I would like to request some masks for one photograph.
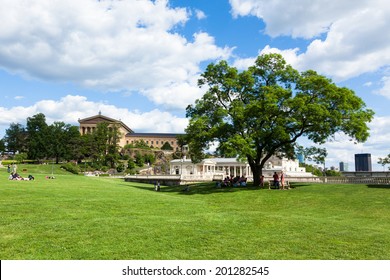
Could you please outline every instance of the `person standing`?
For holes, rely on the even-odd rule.
[[[279,177],[277,173],[278,172],[274,172],[273,179],[274,187],[280,188],[278,187],[280,187],[279,182]]]
[[[285,180],[283,171],[282,170],[280,177],[281,188],[284,190],[285,188]]]
[[[12,173],[15,174],[17,173],[17,166],[14,162],[12,166]]]
[[[264,187],[264,175],[261,175],[260,180],[260,187]]]

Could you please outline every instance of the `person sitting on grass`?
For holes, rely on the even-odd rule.
[[[230,182],[229,177],[225,177],[224,181],[223,182],[223,186],[228,187]]]
[[[238,187],[240,184],[239,180],[241,179],[239,178],[241,177],[237,176],[233,178],[232,182],[232,186],[234,187]]]
[[[241,186],[246,186],[247,184],[247,178],[246,177],[242,175],[239,180],[240,187]]]

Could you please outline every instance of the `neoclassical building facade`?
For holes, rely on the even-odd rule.
[[[250,167],[247,162],[241,162],[234,158],[211,158],[205,159],[195,165],[190,159],[185,158],[181,159],[175,159],[170,162],[170,174],[175,175],[181,175],[181,177],[188,179],[192,177],[212,180],[216,176],[221,176],[221,178],[227,176],[243,176],[247,177],[249,181],[253,181],[253,175]],[[267,178],[271,178],[275,171],[278,173],[282,171],[289,177],[314,177],[311,173],[306,172],[305,168],[299,166],[299,160],[291,160],[274,156],[272,156],[265,165],[263,171],[263,175]]]
[[[110,129],[116,125],[119,129],[121,136],[119,143],[120,146],[123,147],[128,144],[132,144],[138,141],[143,140],[149,147],[156,148],[160,148],[167,142],[173,149],[175,151],[180,149],[177,138],[179,134],[167,133],[136,133],[120,120],[118,120],[102,115],[99,111],[99,114],[97,115],[78,120],[79,124],[79,130],[81,135],[90,134],[94,132],[98,124],[103,122],[108,124]]]

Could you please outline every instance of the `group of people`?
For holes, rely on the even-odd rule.
[[[274,172],[273,177],[273,186],[279,188],[283,190],[285,189],[289,189],[289,188],[285,183],[285,176],[282,170],[279,177],[279,174],[276,172]]]
[[[218,187],[231,187],[246,186],[247,184],[247,178],[244,176],[239,176],[233,177],[231,174],[230,178],[228,175],[221,183],[221,181],[217,182],[216,185]],[[290,187],[286,183],[285,179],[285,175],[282,170],[279,175],[276,171],[273,175],[273,180],[271,181],[273,186],[279,188],[283,190],[286,189],[290,189]],[[260,179],[260,186],[263,187],[265,183],[264,180],[265,178],[263,174]]]
[[[9,180],[25,181],[35,180],[34,176],[30,175],[27,175],[29,176],[25,178],[21,176],[17,173],[11,173],[9,177]]]
[[[222,182],[217,182],[217,187],[231,187],[246,186],[247,184],[247,178],[244,176],[238,176],[234,177],[232,174],[229,178],[229,176],[226,176]]]
[[[7,170],[10,174],[8,179],[11,180],[24,181],[28,181],[36,179],[31,175],[27,175],[29,176],[25,178],[18,174],[17,171],[17,166],[14,162],[14,164],[10,165],[7,166]]]
[[[7,172],[10,173],[15,174],[17,171],[17,166],[14,162],[12,165],[12,167],[9,163],[7,167]]]

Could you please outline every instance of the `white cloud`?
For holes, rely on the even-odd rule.
[[[274,37],[284,35],[295,37],[300,37],[312,40],[306,50],[302,50],[299,55],[296,49],[280,50],[284,54],[288,54],[286,60],[300,70],[313,69],[330,76],[337,80],[343,80],[369,72],[375,71],[390,64],[390,34],[388,30],[390,23],[390,6],[386,0],[360,0],[352,2],[334,0],[320,1],[302,0],[293,2],[277,0],[271,1],[259,0],[230,0],[233,16],[257,16],[266,23],[265,32]],[[268,46],[263,51],[273,49]],[[322,34],[324,38],[317,38]]]
[[[200,20],[207,18],[206,14],[202,11],[197,9],[198,10],[195,10],[196,17],[199,21]]]
[[[364,83],[364,86],[369,87],[371,87],[373,84],[371,81],[369,82]]]
[[[46,117],[47,124],[51,124],[55,121],[62,121],[69,124],[78,125],[78,119],[97,115],[99,111],[106,116],[121,120],[136,132],[148,132],[183,133],[188,123],[188,119],[175,116],[168,112],[164,112],[159,110],[154,110],[147,112],[130,111],[125,108],[121,108],[102,102],[95,102],[89,101],[86,97],[77,95],[68,95],[58,100],[42,100],[30,106],[24,107],[20,106],[9,108],[0,107],[0,114],[2,117],[0,120],[0,132],[4,133],[11,123],[19,123],[25,125],[27,118],[39,113],[43,113]]]
[[[292,49],[282,50],[275,48],[273,48],[268,45],[263,48],[263,49],[259,51],[259,55],[273,53],[281,54],[287,62],[289,64],[293,65],[297,65],[298,63],[298,58],[297,54],[300,50],[298,48]],[[252,57],[248,58],[238,58],[233,62],[233,66],[240,70],[242,70],[246,69],[250,66],[253,66],[255,62],[256,58],[257,57]]]
[[[193,104],[196,99],[201,98],[204,93],[204,89],[199,88],[197,85],[197,79],[194,79],[188,83],[173,83],[159,88],[155,88],[148,90],[142,93],[146,96],[156,104],[165,106],[165,108],[170,109],[180,108],[182,109],[186,108],[189,104]]]
[[[152,1],[148,0],[103,1],[87,0],[80,1],[76,0],[63,1],[57,0],[3,0],[0,15],[2,26],[0,30],[0,67],[8,71],[40,79],[71,82],[108,91],[122,90],[127,91],[155,91],[172,83],[187,85],[193,77],[199,73],[199,64],[205,61],[229,57],[231,49],[217,47],[212,37],[205,33],[194,34],[192,42],[175,32],[176,27],[185,24],[190,16],[185,8],[170,8],[167,0]],[[200,10],[198,16],[202,17]]]
[[[384,76],[381,81],[383,85],[381,89],[377,92],[381,95],[386,97],[390,99],[390,76]]]
[[[323,1],[302,0],[294,1],[272,0],[230,0],[233,16],[255,16],[262,19],[266,24],[265,33],[273,37],[284,35],[295,37],[312,38],[327,32],[333,23],[338,19],[344,17],[348,17],[358,11],[365,7],[368,3],[371,4],[371,1],[363,0],[355,0],[352,5],[349,1],[329,0]]]

